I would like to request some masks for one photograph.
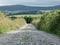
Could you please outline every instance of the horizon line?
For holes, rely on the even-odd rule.
[[[46,5],[22,5],[23,6],[27,6],[38,7],[48,7],[55,6],[59,6],[57,5],[48,5],[50,6]],[[12,6],[16,5],[20,5],[22,4],[7,4],[5,5],[0,5],[1,6]]]

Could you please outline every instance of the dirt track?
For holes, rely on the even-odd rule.
[[[0,45],[60,45],[60,38],[56,37],[55,35],[49,34],[45,32],[41,31],[39,31],[31,24],[27,24],[20,29],[16,31],[9,32],[6,34],[1,34],[0,37]]]

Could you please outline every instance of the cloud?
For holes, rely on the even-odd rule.
[[[0,5],[12,5],[16,4],[20,5],[24,5],[37,6],[46,6],[55,5],[59,5],[60,4],[60,0],[0,0]]]

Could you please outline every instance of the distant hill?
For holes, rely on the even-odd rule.
[[[60,9],[60,5],[48,7],[36,7],[30,6],[18,5],[11,5],[9,6],[0,6],[0,11],[8,10],[9,11],[14,11],[18,10],[23,11],[31,11],[44,10],[57,10],[55,9],[59,10]]]

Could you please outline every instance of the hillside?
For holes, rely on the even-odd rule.
[[[59,10],[60,9],[60,5],[48,7],[36,7],[30,6],[18,5],[12,5],[8,6],[0,6],[0,10],[2,11],[6,10],[10,11],[14,11],[18,10],[23,11],[31,11],[44,10],[57,10],[55,9]]]

